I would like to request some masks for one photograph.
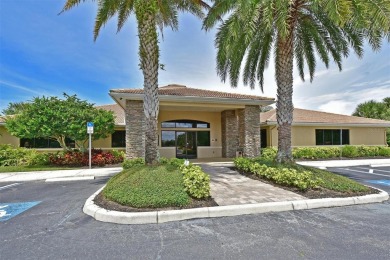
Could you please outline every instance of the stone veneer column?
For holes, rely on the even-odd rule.
[[[143,101],[127,100],[126,101],[125,117],[126,127],[126,158],[131,159],[140,157],[144,158],[145,154],[145,119],[143,105]]]
[[[234,110],[227,110],[221,112],[221,118],[222,140],[222,157],[227,158],[233,158],[236,156],[236,152],[238,148],[238,130],[237,117]]]
[[[238,114],[239,130],[238,128],[239,136],[239,146],[242,150],[244,156],[249,157],[255,157],[260,155],[260,111],[259,106],[248,105],[243,109],[239,109]]]

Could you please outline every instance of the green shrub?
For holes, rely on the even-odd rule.
[[[314,177],[312,173],[307,171],[299,172],[297,170],[293,169],[285,168],[281,168],[278,172],[271,177],[275,182],[275,183],[288,186],[292,186],[296,187],[301,190],[306,190],[312,188],[318,187],[321,182],[320,180],[314,179]]]
[[[390,147],[378,147],[378,154],[379,156],[383,156],[390,157]]]
[[[234,159],[234,163],[236,167],[240,170],[244,171],[245,172],[249,172],[250,170],[251,164],[253,164],[253,160],[252,160],[248,158],[242,157],[238,157]]]
[[[356,147],[354,146],[347,146],[349,145],[342,147],[342,156],[345,157],[350,157],[348,158],[357,157],[358,155],[358,151]]]
[[[183,180],[181,172],[172,166],[168,165],[157,166],[133,165],[130,169],[126,170],[111,178],[103,190],[103,194],[106,199],[116,202],[120,204],[137,208],[151,208],[174,207],[182,207],[188,205],[190,202],[190,198],[183,188]]]
[[[293,157],[296,159],[319,159],[334,158],[339,157],[341,152],[339,148],[337,147],[294,147],[292,151]]]
[[[161,163],[159,164],[166,165],[171,165],[177,168],[178,168],[182,165],[183,165],[185,160],[184,159],[174,158],[166,159],[168,158],[161,157],[159,162]]]
[[[266,160],[274,160],[276,158],[277,150],[278,149],[271,147],[273,148],[262,148],[261,151],[261,158],[262,158]]]
[[[33,157],[32,156],[31,161],[30,165],[33,166],[33,165],[35,166],[39,165],[40,166],[48,165],[50,164],[49,155],[48,153],[38,153]]]
[[[238,169],[246,172],[250,172],[260,177],[271,180],[278,184],[286,186],[292,186],[297,188],[301,190],[305,190],[316,187],[320,185],[321,181],[314,177],[313,174],[308,171],[298,171],[294,169],[287,166],[272,166],[260,163],[248,158],[241,157],[234,160],[235,164]]]
[[[185,190],[190,196],[198,199],[210,197],[210,179],[209,175],[203,172],[200,166],[196,166],[191,164],[187,166],[183,165],[180,168],[180,169],[183,175],[183,181],[185,189]]]
[[[22,148],[18,147],[14,147],[11,145],[6,144],[6,145],[2,144],[4,145],[0,145],[0,166],[25,166],[38,165],[44,159],[42,158],[46,155],[39,155],[39,154],[36,150],[32,149]]]
[[[111,153],[117,161],[122,162],[123,162],[123,161],[125,157],[125,152],[123,151],[121,151],[114,149],[111,152]]]
[[[122,164],[123,169],[129,169],[134,167],[137,166],[145,165],[145,161],[144,158],[136,158],[134,159],[125,159],[123,163]]]
[[[345,146],[341,147],[335,146],[337,147],[295,147],[292,149],[293,159],[322,159],[337,158],[341,156],[353,158],[354,157],[365,157],[386,156],[390,156],[390,147],[372,146]],[[261,152],[260,160],[274,160],[276,156],[277,152],[276,148],[263,148]]]

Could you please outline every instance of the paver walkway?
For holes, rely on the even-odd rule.
[[[264,183],[260,181],[251,179],[240,174],[236,171],[230,169],[233,165],[232,163],[224,162],[218,163],[201,163],[200,166],[202,167],[203,171],[209,174],[211,179],[211,195],[220,206],[256,203],[273,202],[284,201],[301,200],[306,198],[302,196],[286,190]]]

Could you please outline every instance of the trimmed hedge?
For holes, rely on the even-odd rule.
[[[282,166],[276,167],[272,167],[268,165],[259,163],[252,159],[240,157],[234,160],[235,165],[238,169],[248,173],[252,173],[260,177],[271,180],[278,184],[286,186],[290,186],[295,187],[303,191],[309,189],[318,187],[322,182],[314,176],[311,172],[307,171],[298,172],[296,169],[291,168]]]
[[[261,178],[263,178],[284,186],[291,186],[304,191],[315,188],[323,188],[345,193],[356,192],[367,192],[369,189],[365,186],[345,177],[327,171],[309,167],[303,166],[297,164],[279,165],[270,160],[266,160],[263,158],[256,158],[252,159],[241,157],[235,159],[234,163],[238,170],[244,172],[253,174]]]
[[[326,159],[344,157],[352,158],[361,157],[378,157],[376,156],[385,157],[390,157],[390,147],[378,146],[350,146],[346,146],[338,147],[295,147],[292,149],[293,159]],[[262,148],[261,151],[261,157],[266,160],[274,160],[276,156],[277,152],[277,148]]]

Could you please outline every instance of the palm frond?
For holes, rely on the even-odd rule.
[[[98,3],[98,7],[97,14],[95,19],[94,34],[94,40],[96,41],[97,38],[99,34],[101,27],[105,25],[111,17],[113,17],[119,9],[120,5],[120,1],[114,0],[99,0]]]
[[[119,7],[118,14],[117,32],[119,32],[122,28],[130,15],[134,10],[134,0],[122,0],[122,1]]]

